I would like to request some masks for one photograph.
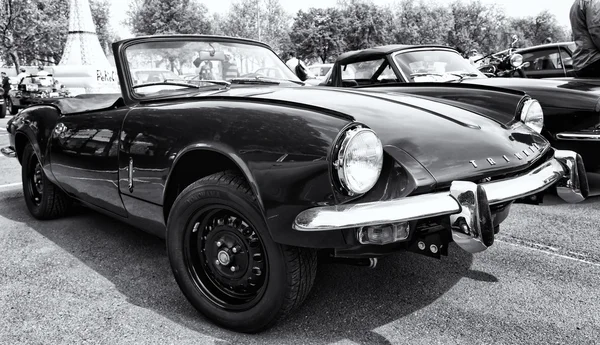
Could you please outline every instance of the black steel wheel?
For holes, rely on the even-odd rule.
[[[185,258],[189,273],[201,292],[216,305],[229,310],[247,310],[254,306],[264,293],[264,288],[268,274],[266,264],[266,253],[260,238],[255,229],[240,215],[231,208],[221,205],[211,205],[199,211],[187,227],[185,237]]]
[[[181,192],[175,201],[169,215],[167,225],[167,250],[174,276],[183,293],[193,306],[212,321],[222,326],[236,331],[252,333],[268,328],[303,303],[312,287],[316,273],[317,256],[314,250],[287,246],[275,243],[271,238],[256,198],[243,177],[233,172],[221,172],[200,179]]]
[[[47,178],[44,172],[42,165],[34,151],[32,146],[29,142],[25,147],[22,154],[22,182],[25,201],[29,211],[35,217],[39,219],[52,219],[60,217],[66,213],[71,202],[70,198]]]
[[[18,112],[18,107],[14,106],[14,105],[11,98],[7,98],[7,104],[6,102],[7,108],[8,110],[11,115],[16,115]]]

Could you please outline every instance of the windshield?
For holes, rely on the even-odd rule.
[[[487,78],[484,74],[457,53],[445,50],[418,50],[420,51],[401,52],[394,56],[394,60],[402,72],[409,82],[417,82],[446,81],[460,79],[460,77],[470,77]]]
[[[134,87],[134,93],[139,97],[148,97],[166,94],[178,94],[205,87],[210,88],[219,87],[215,84],[207,81],[226,81],[230,82],[239,78],[249,78],[301,82],[294,73],[269,49],[248,43],[231,42],[214,40],[187,39],[138,43],[127,47],[125,51],[126,67],[130,68],[131,83]]]

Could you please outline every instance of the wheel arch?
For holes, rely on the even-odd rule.
[[[199,179],[220,171],[230,170],[234,170],[241,174],[246,180],[257,199],[261,212],[264,217],[265,211],[264,205],[260,196],[258,185],[245,161],[230,149],[222,146],[209,145],[205,144],[193,144],[181,150],[175,158],[166,180],[163,196],[163,216],[166,225],[172,207],[178,195],[188,186]],[[205,165],[194,164],[197,162],[211,162]]]

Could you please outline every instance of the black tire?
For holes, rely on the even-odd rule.
[[[43,220],[59,218],[65,215],[72,201],[64,192],[48,180],[34,151],[32,146],[29,142],[23,150],[22,159],[22,177],[23,191],[26,204],[29,211],[35,218]]]
[[[317,263],[316,251],[277,244],[271,238],[256,199],[244,178],[233,172],[221,172],[203,178],[190,185],[177,197],[168,218],[167,251],[175,278],[184,295],[197,310],[214,322],[224,327],[238,332],[255,333],[270,327],[303,303],[311,289],[315,279]],[[231,266],[237,267],[238,271],[230,272]]]
[[[11,98],[8,98],[7,101],[7,107],[11,115],[16,115],[18,112],[18,107],[14,106],[12,101]]]
[[[7,104],[8,98],[5,98],[3,104],[2,102],[2,106],[0,108],[0,118],[5,118],[6,116],[7,108]]]

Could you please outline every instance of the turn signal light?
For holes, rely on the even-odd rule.
[[[388,224],[373,226],[368,226],[360,228],[357,233],[357,239],[362,244],[375,244],[382,245],[408,239],[410,227],[408,222],[403,222],[401,223]]]

